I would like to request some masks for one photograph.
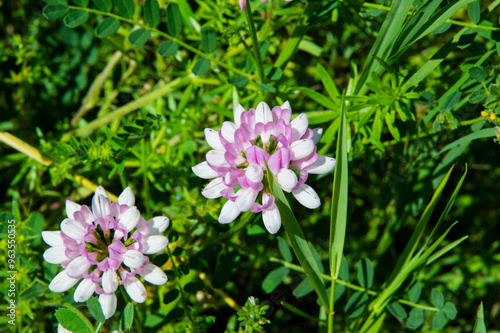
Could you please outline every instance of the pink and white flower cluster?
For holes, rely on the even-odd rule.
[[[285,192],[291,192],[298,201],[307,208],[313,209],[320,206],[320,200],[314,189],[305,184],[309,174],[320,174],[332,171],[336,159],[316,154],[316,144],[322,136],[322,129],[308,129],[308,119],[306,114],[300,114],[291,122],[291,105],[286,101],[281,107],[276,106],[271,110],[266,103],[262,102],[254,109],[246,110],[239,104],[234,113],[234,122],[225,121],[220,130],[205,129],[206,140],[213,149],[206,154],[206,161],[191,168],[197,176],[206,179],[213,179],[201,193],[208,199],[224,197],[228,199],[219,216],[219,223],[228,223],[236,219],[242,211],[262,212],[263,221],[268,231],[273,234],[277,232],[281,225],[281,217],[274,198],[270,192],[266,172],[266,163]],[[256,202],[259,198],[261,203]]]
[[[74,301],[83,303],[96,292],[99,296],[99,301],[106,319],[111,317],[116,311],[117,300],[115,293],[119,285],[123,285],[132,300],[141,303],[145,301],[147,295],[145,287],[136,275],[155,285],[161,285],[167,282],[167,275],[158,267],[149,263],[149,258],[145,255],[162,252],[168,244],[168,239],[162,234],[169,225],[169,219],[165,217],[155,217],[145,222],[135,205],[135,196],[128,186],[119,196],[117,202],[111,202],[103,187],[98,187],[92,200],[92,210],[84,204],[83,206],[71,201],[66,201],[66,212],[68,217],[61,222],[61,231],[42,231],[42,238],[51,247],[42,254],[46,261],[53,264],[61,264],[64,270],[51,281],[49,289],[54,292],[65,292],[82,279],[74,293]]]

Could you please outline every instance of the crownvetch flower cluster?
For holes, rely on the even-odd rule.
[[[301,114],[291,121],[291,107],[287,101],[281,107],[276,106],[271,110],[266,103],[262,102],[256,108],[246,111],[240,104],[234,111],[234,122],[224,122],[220,130],[205,129],[206,140],[213,149],[206,154],[206,160],[191,169],[198,176],[205,179],[213,179],[201,193],[207,198],[224,197],[228,199],[219,216],[219,223],[228,223],[236,219],[240,213],[245,211],[262,212],[264,225],[271,234],[277,233],[281,225],[281,218],[273,196],[270,192],[266,172],[266,162],[284,192],[291,192],[298,201],[307,208],[313,209],[320,206],[320,200],[314,189],[305,184],[309,174],[320,174],[332,171],[336,159],[316,154],[316,144],[322,136],[322,129],[308,129],[308,119],[306,114]],[[256,202],[259,198],[261,203]]]
[[[55,276],[48,288],[54,292],[63,292],[68,290],[81,280],[74,293],[74,301],[83,303],[96,292],[99,296],[99,301],[106,319],[111,317],[116,311],[117,299],[114,291],[122,284],[133,301],[140,303],[146,301],[146,290],[142,282],[138,279],[137,275],[152,284],[161,285],[167,282],[167,275],[158,267],[149,263],[149,258],[145,255],[162,252],[168,244],[168,239],[161,235],[169,225],[169,219],[165,217],[155,217],[145,222],[135,205],[135,196],[128,186],[119,196],[117,202],[112,203],[104,188],[99,186],[92,200],[92,210],[84,204],[83,206],[71,201],[66,201],[66,212],[68,217],[61,222],[61,231],[42,231],[42,238],[51,247],[42,254],[46,261],[53,264],[61,264],[64,270]]]

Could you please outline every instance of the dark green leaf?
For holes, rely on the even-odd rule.
[[[423,325],[424,321],[424,312],[422,309],[418,308],[414,308],[410,313],[406,323],[406,326],[411,329],[416,329]]]
[[[112,0],[92,0],[92,1],[97,8],[102,11],[109,12],[112,8],[113,4]]]
[[[187,292],[194,293],[204,288],[204,286],[203,282],[199,281],[194,281],[186,284],[183,289]]]
[[[370,260],[369,260],[365,258],[358,262],[357,269],[358,267],[358,275],[357,275],[359,283],[362,287],[369,289],[373,284],[374,273],[374,269],[373,265]]]
[[[468,47],[473,43],[475,38],[477,34],[473,29],[469,29],[469,30],[463,33],[459,38],[457,45],[459,48],[464,49]]]
[[[452,110],[460,101],[461,97],[461,93],[460,91],[456,91],[449,95],[448,97],[445,101],[442,107],[443,112],[446,112]]]
[[[118,10],[119,14],[126,18],[132,18],[134,14],[134,5],[133,0],[114,0],[115,5]]]
[[[201,57],[203,58],[199,58],[195,64],[192,69],[192,73],[198,76],[201,76],[207,73],[207,72],[210,68],[211,64],[209,60],[205,58]]]
[[[469,97],[468,101],[472,104],[478,104],[482,102],[486,97],[487,96],[485,92],[481,89],[472,93]]]
[[[443,328],[446,324],[446,321],[444,312],[441,310],[440,309],[434,316],[432,324],[432,328],[435,330],[439,330]]]
[[[201,45],[202,49],[205,53],[209,54],[213,53],[216,49],[217,45],[217,41],[216,32],[212,27],[203,27],[201,30]]]
[[[87,7],[89,2],[89,0],[72,0],[77,6],[82,7]]]
[[[103,312],[102,313],[102,308],[97,298],[93,297],[90,297],[87,301],[87,306],[89,310],[97,321],[103,323],[105,322],[105,318]]]
[[[355,318],[360,316],[363,312],[364,311],[369,300],[369,298],[368,294],[364,293],[365,292],[358,291],[351,296],[347,302],[346,307],[345,305],[345,310],[349,315],[351,318]]]
[[[143,45],[149,40],[151,35],[150,31],[143,28],[137,30],[135,30],[131,32],[128,38],[129,42],[133,45],[139,47]]]
[[[55,315],[58,322],[66,329],[74,333],[89,333],[91,332],[83,320],[74,312],[64,308],[56,310]]]
[[[469,68],[468,72],[470,76],[471,77],[475,80],[479,82],[485,82],[487,78],[485,71],[480,67],[476,66],[473,66]]]
[[[482,138],[493,137],[497,134],[495,134],[496,129],[494,128],[485,128],[487,129],[482,129],[476,132],[474,132],[463,137],[449,144],[443,148],[440,152],[441,153],[442,153],[455,147],[461,144],[467,143],[467,142],[478,139]]]
[[[166,304],[173,302],[178,297],[180,293],[178,289],[173,289],[164,295],[163,299],[163,303]]]
[[[86,22],[88,20],[89,16],[88,12],[79,10],[74,10],[76,11],[71,11],[64,19],[64,24],[70,28],[74,28],[79,26]]]
[[[107,17],[109,18],[105,18],[101,23],[100,22],[96,28],[96,35],[101,38],[105,38],[111,36],[117,32],[120,26],[120,24],[119,20],[113,17]]]
[[[238,88],[244,88],[249,82],[249,78],[245,76],[235,76],[237,77],[232,77],[228,79],[228,83],[229,83]]]
[[[179,7],[180,6],[176,3],[170,3],[166,10],[167,14],[167,27],[170,34],[174,37],[175,37],[181,32],[183,23],[182,20],[182,16]]]
[[[132,327],[134,316],[134,310],[133,303],[131,302],[129,302],[123,311],[123,317],[122,315],[123,324],[124,328],[128,330]]]
[[[421,287],[419,282],[417,280],[413,285],[408,292],[408,295],[411,302],[416,304],[420,300],[421,292]]]
[[[273,81],[278,80],[282,77],[282,71],[280,68],[272,67],[268,67],[264,69],[264,73],[265,75],[268,79]]]
[[[486,328],[486,326],[484,320],[484,316],[483,303],[481,302],[478,308],[477,313],[477,318],[474,327],[473,333],[487,333]]]
[[[431,291],[431,298],[430,300],[431,302],[436,308],[441,309],[443,308],[445,301],[443,294],[437,289],[433,288]]]
[[[270,85],[261,83],[259,82],[255,82],[255,85],[264,91],[269,92],[275,92],[276,90],[276,88]]]
[[[433,34],[440,34],[446,32],[450,27],[451,29],[452,23],[444,23],[431,32]]]
[[[158,53],[163,56],[170,56],[174,54],[178,51],[178,45],[176,42],[169,40],[168,41],[164,41],[161,43],[160,44],[158,48]]]
[[[307,295],[314,291],[314,288],[310,282],[309,279],[306,278],[294,289],[292,294],[296,297],[302,297]]]
[[[263,291],[267,294],[271,293],[282,281],[290,272],[290,269],[286,267],[279,267],[279,268],[272,270],[264,279],[261,286]]]
[[[407,312],[402,305],[398,302],[393,302],[388,305],[388,309],[391,314],[396,317],[402,319],[404,319],[408,317],[408,313]]]
[[[479,0],[475,0],[474,2],[467,4],[467,6],[468,14],[469,18],[473,24],[477,24],[480,22],[481,18],[481,13],[480,2]]]
[[[157,0],[146,0],[144,4],[144,14],[145,20],[148,25],[152,27],[156,27],[159,24],[160,20],[160,12],[159,5]]]
[[[22,300],[26,300],[40,297],[42,295],[47,291],[48,291],[47,286],[38,282],[34,282],[36,283],[32,286],[26,289],[20,294],[19,299]]]
[[[454,320],[455,319],[457,314],[457,310],[454,304],[450,302],[446,302],[443,308],[444,313],[446,317],[450,320]]]
[[[278,247],[281,254],[284,259],[289,262],[292,262],[293,259],[290,247],[286,241],[281,237],[278,236]]]
[[[63,17],[68,13],[69,9],[67,5],[61,4],[47,4],[43,9],[43,15],[48,19],[58,19]]]
[[[349,281],[349,270],[348,263],[345,257],[343,255],[342,260],[339,273],[339,278],[346,282]]]

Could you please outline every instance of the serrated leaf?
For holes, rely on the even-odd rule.
[[[249,78],[245,76],[238,76],[234,77],[228,78],[228,83],[229,83],[238,88],[244,88],[249,82]]]
[[[205,58],[201,57],[202,58],[199,58],[195,64],[192,69],[192,73],[198,76],[201,76],[207,73],[207,72],[210,68],[211,65],[209,60]]]
[[[410,313],[407,320],[406,325],[409,328],[414,330],[418,328],[423,325],[424,321],[424,312],[422,309],[418,308],[414,308]]]
[[[421,287],[419,282],[417,281],[416,281],[408,292],[408,295],[411,302],[416,304],[420,300],[421,292]]]
[[[445,315],[449,320],[453,320],[455,319],[457,314],[457,310],[454,304],[450,302],[446,302],[443,308],[443,311]]]
[[[278,247],[281,254],[284,259],[289,262],[292,262],[293,259],[290,247],[286,241],[281,237],[278,236]]]
[[[358,269],[358,273],[357,275],[359,284],[363,287],[369,289],[373,285],[374,273],[374,269],[373,265],[370,260],[369,260],[365,258],[358,262],[357,269]]]
[[[443,308],[445,301],[443,294],[437,289],[433,288],[431,291],[431,298],[430,300],[431,302],[436,308],[441,309]]]
[[[468,4],[467,5],[468,14],[469,18],[473,24],[477,24],[480,22],[481,18],[481,13],[480,2],[481,1],[477,0],[473,2]]]
[[[92,1],[97,8],[102,11],[109,12],[112,8],[113,4],[112,0],[92,0]]]
[[[469,68],[468,72],[470,76],[471,77],[475,80],[479,82],[485,82],[487,78],[485,71],[480,67],[476,66],[473,66]]]
[[[407,312],[402,305],[398,302],[393,302],[388,305],[388,309],[391,314],[397,318],[404,319],[405,319],[408,317],[408,313]]]
[[[47,4],[43,9],[43,14],[46,18],[50,20],[53,19],[58,19],[63,17],[68,13],[69,9],[67,5],[63,4]]]
[[[124,328],[128,330],[132,327],[134,316],[134,310],[133,303],[129,302],[123,311],[123,317],[122,315],[123,324]]]
[[[161,43],[160,44],[158,48],[158,53],[163,56],[170,56],[174,54],[178,51],[179,47],[177,43],[173,41],[169,40],[168,41],[164,41]]]
[[[307,295],[314,291],[314,288],[311,283],[306,277],[293,291],[292,294],[296,297],[302,297]]]
[[[111,36],[117,32],[120,26],[120,24],[119,20],[113,17],[107,17],[109,18],[105,18],[101,23],[100,22],[96,28],[96,35],[101,38],[105,38]]]
[[[146,0],[144,4],[144,17],[147,24],[152,27],[156,27],[159,24],[160,20],[160,12],[159,5],[157,0]]]
[[[179,7],[180,6],[176,3],[170,3],[166,10],[167,16],[167,27],[170,34],[174,37],[175,37],[181,32],[183,23],[182,20],[182,16]]]
[[[139,47],[143,45],[149,40],[151,36],[151,32],[147,29],[141,28],[142,29],[135,30],[131,32],[128,38],[129,42],[133,45]]]
[[[105,322],[105,318],[102,309],[101,305],[98,300],[98,299],[94,297],[90,297],[87,301],[87,306],[89,310],[97,321],[103,323]]]
[[[114,0],[115,5],[120,15],[126,18],[132,18],[134,14],[134,5],[133,0]]]
[[[177,299],[180,293],[181,292],[177,289],[173,289],[166,293],[163,298],[163,302],[164,304],[168,304],[172,302],[176,299]]]
[[[89,2],[89,0],[72,0],[77,6],[82,7],[87,7]]]
[[[88,12],[80,10],[74,10],[76,11],[72,11],[64,18],[64,22],[66,26],[70,28],[74,28],[79,26],[86,22],[88,20],[89,16]]]
[[[74,312],[64,308],[56,310],[55,315],[58,322],[66,329],[74,333],[89,333],[91,332],[83,320]]]
[[[482,102],[486,97],[487,96],[485,92],[481,89],[480,90],[474,91],[469,97],[468,101],[472,104],[478,104]]]
[[[216,49],[217,45],[217,41],[216,32],[212,27],[203,27],[201,30],[201,45],[202,49],[205,53],[209,54],[213,53]]]
[[[446,320],[444,312],[441,310],[436,313],[435,313],[432,324],[432,328],[435,330],[439,330],[443,328],[446,324]]]
[[[282,281],[290,272],[290,269],[286,267],[279,267],[279,268],[272,270],[264,279],[261,286],[263,291],[267,294],[271,293]]]

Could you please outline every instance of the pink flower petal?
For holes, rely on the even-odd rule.
[[[81,209],[81,205],[69,200],[67,200],[65,204],[65,208],[68,218],[73,219],[75,219],[74,218],[73,214]]]
[[[228,187],[223,183],[222,177],[218,177],[210,182],[204,189],[202,192],[203,196],[209,199],[213,199],[218,198],[221,196],[221,191]]]
[[[67,236],[75,240],[82,240],[86,233],[86,229],[80,222],[70,219],[64,219],[61,223],[61,231]]]
[[[238,104],[234,111],[234,122],[237,127],[240,127],[241,123],[241,114],[246,111],[242,105]]]
[[[290,146],[290,159],[293,160],[297,160],[305,158],[314,153],[315,147],[316,147],[313,141],[311,140],[300,140],[293,142]]]
[[[67,275],[74,278],[78,278],[82,277],[84,273],[87,273],[90,266],[90,264],[85,256],[79,256],[71,261],[66,268]]]
[[[259,192],[254,190],[251,188],[248,188],[244,189],[240,189],[236,194],[237,197],[235,201],[236,207],[240,212],[245,212],[249,210],[252,206],[252,204],[256,202],[255,201]]]

